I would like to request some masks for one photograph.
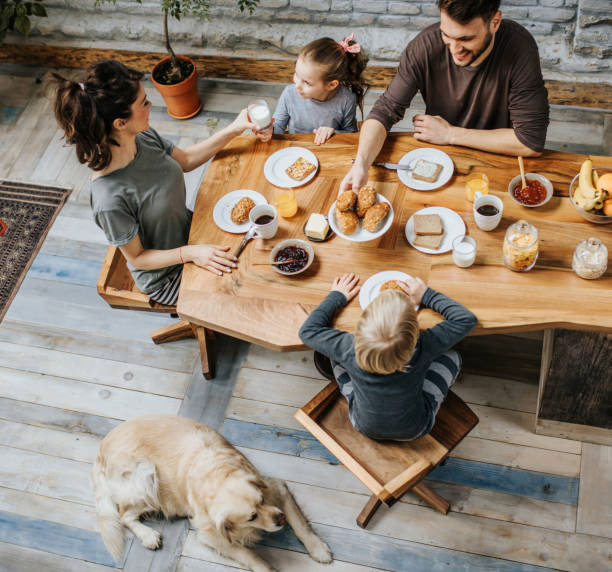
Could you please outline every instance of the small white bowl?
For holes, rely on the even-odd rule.
[[[304,249],[308,255],[308,260],[305,266],[298,270],[291,272],[285,272],[276,265],[271,266],[279,273],[286,276],[293,276],[303,272],[310,267],[314,259],[314,249],[308,242],[298,239],[287,239],[276,244],[270,253],[270,263],[274,263],[276,261],[276,257],[279,251],[288,246],[295,246]]]
[[[546,191],[546,196],[542,202],[533,205],[525,204],[519,201],[514,197],[513,190],[517,184],[521,181],[521,176],[520,174],[514,177],[510,182],[508,186],[508,193],[514,202],[524,207],[530,208],[539,207],[547,203],[553,197],[553,187],[551,182],[545,177],[536,173],[525,173],[526,180],[535,180],[541,183],[544,187]]]

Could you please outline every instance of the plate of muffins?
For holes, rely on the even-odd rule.
[[[388,270],[379,272],[369,277],[363,284],[359,293],[359,302],[362,309],[364,309],[382,292],[386,290],[396,290],[403,291],[398,284],[399,281],[404,282],[412,276],[404,272],[392,270]],[[418,311],[418,304],[414,309]]]
[[[337,235],[350,241],[361,242],[373,240],[383,235],[392,225],[394,214],[390,201],[376,191],[373,187],[368,185],[361,188],[357,194],[351,190],[345,191],[339,195],[337,199],[331,206],[328,216],[330,226]]]

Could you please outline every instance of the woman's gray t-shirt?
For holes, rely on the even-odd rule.
[[[138,234],[144,249],[168,250],[187,244],[192,214],[186,207],[186,193],[182,168],[171,156],[174,145],[159,135],[152,127],[136,136],[137,153],[135,157],[126,167],[101,176],[90,182],[90,199],[94,221],[104,232],[110,244],[116,246],[126,245]],[[145,293],[150,293],[160,288],[181,269],[180,264],[153,270],[139,270],[128,265],[138,288]]]

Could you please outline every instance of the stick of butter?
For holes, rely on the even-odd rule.
[[[328,232],[329,228],[326,218],[321,214],[316,213],[312,213],[309,218],[305,228],[305,234],[311,238],[320,240],[324,240]]]

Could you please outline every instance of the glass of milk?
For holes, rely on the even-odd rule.
[[[452,254],[454,263],[459,267],[466,268],[470,266],[474,263],[476,254],[476,243],[475,239],[469,236],[457,236],[452,243]]]
[[[272,120],[270,109],[266,101],[262,99],[258,99],[249,103],[247,108],[250,120],[256,125],[258,131],[263,131],[270,127]]]

